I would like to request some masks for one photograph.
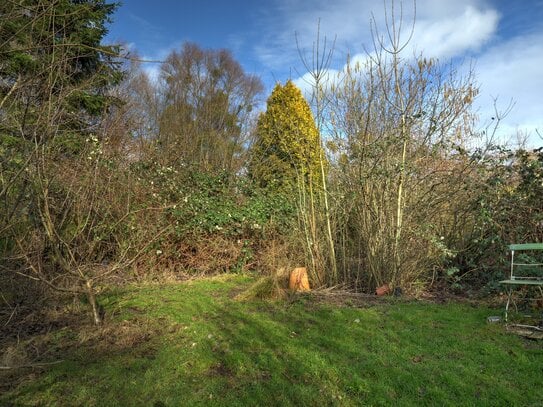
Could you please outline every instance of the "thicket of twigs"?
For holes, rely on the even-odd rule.
[[[543,150],[507,149],[494,145],[491,136],[502,118],[499,113],[490,127],[478,132],[471,107],[478,90],[472,72],[464,76],[438,61],[402,54],[402,42],[378,43],[365,62],[347,62],[346,69],[333,79],[327,72],[331,49],[317,38],[320,58],[305,57],[314,85],[310,104],[318,135],[313,171],[304,172],[296,155],[279,139],[265,145],[276,153],[256,149],[264,136],[256,120],[264,89],[259,79],[244,72],[228,51],[205,50],[190,43],[168,56],[156,81],[150,80],[132,56],[122,58],[122,48],[100,45],[114,7],[101,2],[40,0],[31,4],[5,1],[0,8],[0,323],[4,328],[24,319],[34,310],[73,298],[87,302],[96,325],[104,320],[98,295],[113,285],[139,280],[194,277],[214,273],[256,271],[273,277],[294,266],[308,266],[313,286],[339,286],[366,293],[385,283],[414,293],[442,281],[459,290],[494,288],[504,269],[507,243],[543,240]],[[290,184],[265,183],[248,169],[248,162],[261,159],[278,177],[293,174]],[[300,132],[288,136],[307,143],[307,134]],[[287,111],[282,113],[285,121],[294,120]]]

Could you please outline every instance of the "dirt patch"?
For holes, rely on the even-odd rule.
[[[306,299],[315,304],[324,304],[343,307],[367,308],[379,304],[385,304],[390,302],[390,297],[380,296],[371,294],[359,293],[343,290],[316,290],[306,293],[296,294],[296,298]],[[404,297],[398,297],[397,300],[407,302],[412,300],[412,298]]]
[[[297,299],[306,299],[315,304],[328,304],[336,306],[364,308],[380,304],[390,304],[391,301],[403,303],[414,302],[412,301],[440,304],[445,304],[451,302],[468,304],[474,306],[479,306],[483,305],[488,306],[494,304],[495,300],[472,298],[468,298],[464,296],[455,295],[449,292],[426,292],[420,295],[415,296],[407,294],[399,296],[390,295],[380,296],[373,294],[362,293],[341,289],[324,289],[320,290],[316,290],[306,293],[300,293],[294,294],[294,301]]]
[[[85,346],[97,351],[109,353],[115,353],[127,349],[133,349],[144,343],[149,341],[162,332],[162,328],[154,324],[152,325],[145,321],[137,319],[132,319],[113,323],[109,323],[101,327],[89,327],[79,331],[76,338],[77,340],[77,346]],[[74,342],[70,345],[76,345]]]
[[[234,372],[227,366],[226,367],[223,363],[219,362],[219,363],[212,365],[209,369],[207,373],[208,377],[228,377],[230,378],[235,376]]]
[[[90,322],[91,318],[87,310],[82,307],[78,309],[68,309],[65,307],[45,307],[39,310],[31,309],[18,309],[13,318],[5,323],[1,325],[0,336],[2,340],[0,343],[0,350],[2,346],[2,342],[16,339],[21,340],[39,335],[43,335],[49,332],[54,331],[67,327],[79,327]]]

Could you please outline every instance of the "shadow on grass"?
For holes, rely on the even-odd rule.
[[[100,335],[64,349],[65,362],[51,367],[44,373],[0,399],[3,403],[19,405],[152,405],[171,406],[186,405],[263,406],[403,404],[440,405],[470,404],[517,405],[520,399],[528,404],[540,401],[537,391],[543,358],[541,345],[527,350],[517,338],[505,335],[495,326],[485,325],[485,310],[459,305],[386,304],[366,309],[340,308],[301,301],[292,304],[256,301],[242,303],[231,300],[228,293],[239,281],[207,282],[165,287],[153,287],[114,296],[105,304],[121,318]],[[51,346],[63,342],[52,340]]]

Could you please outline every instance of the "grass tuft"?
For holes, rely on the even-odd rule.
[[[260,277],[235,297],[236,300],[241,301],[245,301],[259,299],[283,299],[287,297],[288,281],[288,273],[285,268],[281,268],[271,275]]]

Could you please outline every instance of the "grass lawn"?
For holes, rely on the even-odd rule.
[[[7,373],[14,384],[0,396],[0,405],[109,406],[260,406],[443,405],[543,406],[543,342],[525,340],[504,332],[503,325],[486,324],[486,317],[501,311],[464,304],[435,304],[389,300],[363,308],[315,302],[311,297],[299,297],[293,301],[234,301],[233,293],[254,280],[247,276],[224,276],[185,283],[127,288],[101,298],[110,318],[103,329],[58,329],[41,338],[41,346],[48,350],[50,357],[63,361],[40,369],[30,368]]]

